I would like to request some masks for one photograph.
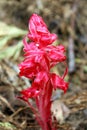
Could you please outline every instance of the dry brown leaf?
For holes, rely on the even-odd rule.
[[[65,119],[69,116],[70,112],[69,108],[62,102],[58,101],[60,100],[55,100],[52,104],[51,110],[53,114],[53,117],[55,117],[57,121],[61,124],[64,123]]]

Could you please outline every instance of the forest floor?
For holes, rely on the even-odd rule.
[[[0,130],[36,130],[40,129],[40,128],[35,120],[34,115],[28,106],[23,102],[16,98],[16,97],[20,95],[20,90],[27,87],[31,84],[26,78],[20,78],[18,74],[18,65],[23,59],[23,50],[21,45],[17,46],[17,43],[22,40],[23,36],[26,34],[26,30],[28,30],[28,21],[30,17],[33,13],[37,13],[41,15],[48,26],[51,33],[56,33],[60,39],[55,43],[57,44],[61,43],[66,47],[67,63],[69,70],[68,75],[66,79],[69,83],[69,89],[65,94],[59,90],[54,94],[55,101],[53,102],[54,106],[53,111],[57,110],[56,114],[57,118],[57,124],[58,130],[87,130],[87,0],[34,0],[36,1],[28,0],[1,0],[0,3]],[[20,35],[8,37],[9,31],[12,28],[6,29],[11,26],[14,26],[23,30]],[[62,63],[52,70],[58,73],[63,74],[64,70],[64,66]],[[6,23],[3,27],[1,22]],[[15,52],[14,50],[15,47]]]

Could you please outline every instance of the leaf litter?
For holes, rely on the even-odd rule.
[[[56,102],[54,106],[53,111],[57,108],[60,113],[56,112],[56,117],[58,114],[58,122],[57,126],[59,130],[87,130],[87,113],[86,115],[87,107],[87,52],[87,40],[86,36],[87,32],[87,1],[75,0],[77,1],[69,0],[61,0],[57,1],[47,0],[37,2],[36,0],[34,5],[32,1],[25,0],[25,1],[21,0],[21,5],[19,0],[14,1],[8,0],[10,1],[3,0],[0,4],[0,10],[2,15],[0,17],[0,21],[4,21],[6,23],[0,22],[0,98],[0,121],[3,127],[5,123],[11,124],[18,130],[37,130],[40,128],[34,118],[34,115],[25,103],[16,98],[19,94],[19,91],[30,86],[31,82],[24,78],[19,78],[18,72],[18,68],[17,66],[22,59],[23,54],[22,49],[22,37],[26,34],[27,22],[30,16],[34,12],[39,13],[45,20],[51,32],[58,34],[59,38],[59,43],[63,43],[67,49],[67,55],[68,57],[67,62],[70,70],[74,70],[69,72],[67,79],[70,83],[68,92],[64,96],[63,92],[57,92],[60,94],[57,96],[54,91],[53,95],[56,97],[53,103]],[[62,75],[64,66],[65,65],[61,64],[55,68],[51,71],[56,71],[56,73],[60,73]],[[69,46],[71,43],[69,39],[73,42],[72,54],[75,55],[70,57],[69,52]],[[63,106],[68,110],[64,115]],[[70,67],[69,65],[70,59],[72,59],[72,63]],[[1,129],[7,129],[7,124],[6,127],[0,128]],[[62,118],[62,123],[61,120],[59,122],[59,118]],[[14,130],[14,129],[11,125],[11,129]],[[14,6],[13,10],[10,9]],[[34,104],[33,100],[30,101]],[[62,103],[62,108],[61,106]]]

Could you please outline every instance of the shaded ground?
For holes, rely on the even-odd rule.
[[[69,113],[65,119],[64,112],[63,115],[63,121],[62,123],[58,123],[58,130],[87,130],[87,1],[85,0],[73,0],[54,0],[56,1],[48,0],[35,0],[35,2],[26,0],[14,0],[16,1],[8,0],[9,1],[4,0],[0,2],[0,21],[4,21],[6,23],[10,25],[14,25],[23,29],[27,29],[28,21],[28,20],[31,15],[31,14],[35,12],[40,14],[44,19],[48,26],[50,31],[55,33],[58,34],[59,38],[59,43],[61,43],[65,45],[67,53],[67,58],[68,56],[67,62],[69,69],[69,73],[66,79],[70,82],[68,93],[64,94],[60,92],[57,98],[57,100],[63,102],[61,103],[65,104],[70,111],[70,115]],[[12,130],[16,129],[25,130],[37,130],[40,128],[37,124],[34,119],[34,116],[32,112],[25,103],[16,99],[16,96],[19,95],[19,91],[24,88],[30,85],[27,79],[23,78],[19,78],[17,65],[21,61],[22,57],[22,53],[20,53],[20,58],[14,60],[11,58],[9,59],[5,58],[5,59],[0,61],[0,122],[8,122],[14,125],[16,128],[12,128]],[[64,66],[63,65],[59,65],[57,69],[54,71],[60,72],[58,73],[62,74],[64,70]],[[18,41],[18,39],[10,41],[11,42],[13,42],[9,44],[15,45],[13,43]],[[6,130],[1,123],[0,128],[0,130],[4,129]]]

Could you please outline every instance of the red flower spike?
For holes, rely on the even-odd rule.
[[[29,106],[32,110],[34,113],[39,124],[42,128],[42,130],[56,130],[54,126],[53,128],[52,122],[51,113],[51,103],[52,91],[58,89],[62,89],[65,93],[68,88],[68,83],[64,81],[64,79],[67,73],[67,67],[66,69],[63,76],[61,78],[60,76],[50,72],[51,67],[52,67],[58,63],[62,62],[66,60],[66,56],[64,55],[65,49],[63,45],[53,46],[52,44],[57,38],[56,34],[51,34],[48,30],[46,25],[41,17],[36,14],[33,14],[30,19],[29,22],[29,31],[28,33],[23,40],[24,48],[25,56],[24,54],[25,59],[24,60],[19,66],[20,72],[20,76],[24,76],[32,80],[32,84],[31,87],[21,91],[22,97],[19,98],[22,99],[26,102],[27,102]],[[29,99],[30,98],[31,98],[35,99],[37,108],[36,109],[30,104]],[[27,40],[28,37],[32,42],[28,43]],[[38,112],[37,114],[37,110],[38,108]]]

